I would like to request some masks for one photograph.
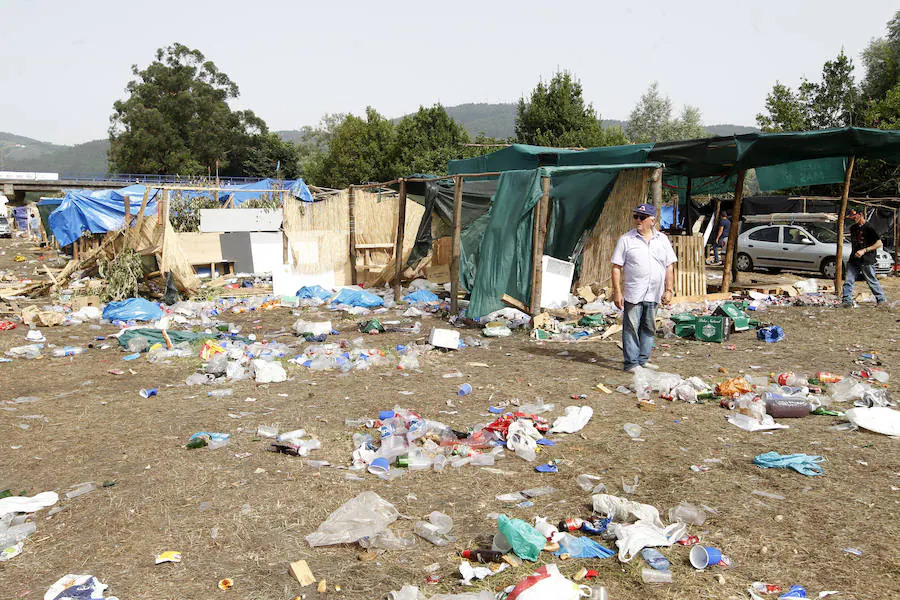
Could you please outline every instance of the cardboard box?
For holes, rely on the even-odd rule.
[[[99,309],[102,307],[102,303],[98,295],[91,295],[89,296],[73,296],[70,301],[70,305],[73,311],[77,311],[87,306],[92,306]]]
[[[697,318],[695,325],[695,338],[700,341],[713,342],[721,343],[727,341],[732,326],[731,321],[728,317],[720,316],[702,316]]]

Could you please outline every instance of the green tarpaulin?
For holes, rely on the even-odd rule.
[[[657,163],[585,167],[547,167],[524,171],[508,171],[501,174],[490,212],[472,225],[484,225],[483,235],[462,236],[462,246],[469,262],[460,268],[467,273],[460,279],[471,293],[467,316],[480,317],[506,306],[499,299],[504,293],[529,304],[531,284],[534,209],[542,194],[541,177],[550,177],[551,210],[544,254],[568,261],[583,234],[594,226],[621,170],[633,168],[659,168]],[[471,275],[471,261],[476,263],[475,273]]]
[[[469,159],[453,160],[448,163],[448,174],[484,173],[534,169],[543,166],[580,166],[626,164],[641,163],[647,161],[647,155],[654,144],[640,144],[592,148],[584,150],[575,150],[519,144],[514,144],[490,154]]]

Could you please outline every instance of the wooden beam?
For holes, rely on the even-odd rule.
[[[731,274],[734,257],[736,251],[742,199],[745,175],[745,171],[738,172],[735,188],[731,220],[732,225],[729,234],[724,261],[721,291],[723,293],[728,292],[731,282]]]
[[[125,228],[129,228],[131,221],[130,216],[131,218],[130,209],[130,197],[126,195],[124,198],[124,217],[123,219]]]
[[[459,259],[461,247],[461,220],[463,189],[463,178],[459,176],[454,178],[454,200],[452,218],[452,224],[450,274],[451,291],[450,298],[450,312],[456,315],[458,308],[459,276]]]
[[[500,301],[507,305],[528,314],[529,308],[524,303],[513,297],[506,294],[504,294],[500,297]],[[451,300],[455,297],[451,296]]]
[[[542,195],[534,210],[532,253],[531,292],[530,296],[529,309],[530,315],[537,315],[540,311],[540,300],[542,281],[542,260],[547,232],[547,219],[549,212],[550,177],[541,177]]]
[[[395,267],[394,280],[394,295],[395,301],[399,301],[400,297],[401,281],[401,274],[403,267],[403,245],[405,233],[406,208],[407,200],[407,182],[402,177],[399,181],[398,218],[394,252],[394,263]]]
[[[837,223],[837,251],[835,265],[835,276],[834,283],[836,295],[840,295],[843,278],[843,244],[844,222],[844,215],[846,214],[851,178],[855,162],[855,156],[850,156],[845,174]]]
[[[355,221],[355,187],[351,184],[348,189],[349,245],[349,254],[351,274],[351,282],[354,286],[358,283],[357,266],[356,232]]]
[[[661,218],[662,198],[663,176],[663,170],[661,167],[654,170],[653,176],[651,178],[651,193],[652,201],[657,213],[656,225],[658,230],[660,228]]]

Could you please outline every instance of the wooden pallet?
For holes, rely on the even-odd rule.
[[[669,238],[678,259],[674,269],[675,283],[675,296],[700,296],[706,294],[706,279],[703,235],[693,235],[691,236],[670,236]]]

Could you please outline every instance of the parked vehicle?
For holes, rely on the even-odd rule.
[[[892,253],[884,248],[877,249],[875,268],[876,273],[884,273],[888,274],[894,271],[895,266],[894,263]]]
[[[12,232],[7,217],[0,217],[0,238],[4,237],[7,238],[12,238]]]
[[[837,247],[837,234],[826,225],[817,223],[787,225],[773,224],[754,226],[742,233],[738,238],[738,253],[736,257],[736,268],[741,271],[751,271],[757,268],[780,270],[818,271],[826,278],[833,278],[835,274]],[[851,244],[845,241],[843,249],[843,258],[845,265],[850,256]]]

